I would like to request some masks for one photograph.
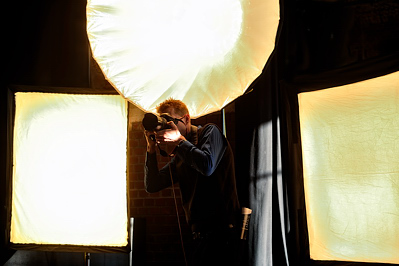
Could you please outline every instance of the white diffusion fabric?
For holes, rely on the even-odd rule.
[[[16,93],[15,98],[16,106],[14,134],[14,157],[11,228],[11,242],[18,244],[56,244],[98,246],[126,246],[128,237],[127,214],[126,153],[127,141],[127,103],[120,95],[79,95],[36,93]]]
[[[399,263],[399,71],[389,75],[349,85],[299,94],[299,104],[303,159],[305,195],[311,259],[319,260],[332,260],[395,263]]]
[[[161,0],[87,0],[87,31],[93,55],[106,77],[118,92],[143,110],[154,112],[157,105],[166,99],[172,97],[185,102],[193,118],[219,110],[243,93],[262,71],[274,47],[279,20],[279,0],[171,0],[167,1]]]

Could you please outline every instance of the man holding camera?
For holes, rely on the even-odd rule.
[[[159,191],[170,186],[174,183],[179,183],[183,205],[187,221],[192,229],[193,237],[198,244],[192,259],[192,265],[233,265],[236,245],[239,237],[236,228],[238,224],[236,223],[239,213],[239,204],[237,194],[234,167],[234,157],[230,145],[218,127],[212,124],[208,124],[203,127],[197,127],[191,124],[189,112],[185,104],[179,100],[169,99],[160,104],[156,111],[168,121],[166,126],[159,126],[151,130],[145,130],[147,142],[147,152],[145,170],[145,189],[150,193]],[[158,169],[156,153],[156,146],[161,143],[168,143],[174,146],[173,156],[169,163],[160,169]]]

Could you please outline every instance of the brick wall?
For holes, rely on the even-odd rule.
[[[146,150],[146,143],[141,122],[144,112],[129,103],[129,178],[130,214],[132,217],[145,219],[145,257],[146,265],[184,265],[184,257],[181,244],[172,187],[157,193],[150,194],[145,191],[144,186],[144,166]],[[191,238],[191,232],[186,222],[184,213],[181,202],[179,187],[176,184],[175,189],[178,213],[179,213],[183,241],[186,254],[189,258],[193,248],[193,242]],[[227,136],[234,150],[235,143],[233,138],[234,132],[234,105],[230,105],[226,110]],[[207,123],[214,123],[221,127],[222,125],[222,118],[220,112],[217,112],[192,121],[193,125],[203,125]],[[159,168],[168,162],[168,158],[161,157],[158,152]]]

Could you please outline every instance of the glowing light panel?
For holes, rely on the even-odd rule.
[[[318,260],[335,260],[392,263],[399,263],[399,106],[399,71],[389,75],[349,85],[299,94],[300,118],[303,158],[305,195],[311,258]]]
[[[127,218],[126,163],[127,119],[127,103],[121,96],[80,95],[33,93],[16,93],[16,106],[14,137],[14,155],[11,234],[11,242],[18,244],[62,244],[98,246],[126,246],[128,234]]]
[[[171,1],[153,0],[144,1],[132,0],[87,0],[87,31],[94,57],[100,66],[106,77],[119,93],[145,111],[155,111],[155,107],[164,100],[171,97],[182,100],[187,104],[193,118],[218,110],[242,94],[261,72],[274,46],[279,17],[279,0],[264,1],[260,0],[247,1],[241,0],[175,0]]]

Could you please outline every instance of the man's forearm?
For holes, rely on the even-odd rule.
[[[147,153],[146,156],[146,160],[144,170],[144,175],[145,173],[144,180],[145,188],[147,192],[152,193],[157,192],[161,190],[170,186],[171,184],[169,173],[163,169],[162,168],[160,172],[158,169],[158,163],[156,157],[156,153]]]
[[[200,147],[197,147],[191,143],[186,141],[180,143],[176,153],[179,158],[187,164],[199,172],[203,175],[207,176],[211,175],[216,168],[219,162],[223,155],[227,145],[225,142],[224,138],[219,129],[214,126],[209,126],[204,129],[205,131],[201,140]]]

